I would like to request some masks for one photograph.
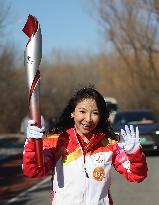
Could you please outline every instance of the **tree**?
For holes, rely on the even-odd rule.
[[[158,59],[159,51],[159,0],[95,0],[90,0],[93,6],[93,12],[96,14],[96,18],[100,24],[103,34],[105,41],[104,41],[106,46],[110,40],[112,47],[109,46],[109,52],[117,51],[120,56],[124,62],[128,71],[128,72],[125,71],[128,76],[129,82],[128,89],[134,90],[134,86],[137,93],[138,102],[141,106],[141,102],[147,102],[149,107],[153,105],[155,101],[159,101],[159,89],[158,85],[159,75]]]
[[[5,0],[1,0],[0,3],[0,53],[3,49],[3,45],[4,47],[3,42],[4,37],[6,26],[7,28],[8,14],[9,16],[10,7],[6,2]]]
[[[20,70],[16,69],[15,59],[16,61],[15,48],[7,43],[6,45],[2,42],[4,42],[5,36],[4,36],[7,26],[8,17],[10,10],[9,11],[10,8],[6,1],[1,0],[0,3],[0,11],[1,9],[0,16],[0,92],[1,96],[0,105],[0,131],[1,133],[10,132],[16,132],[19,130],[21,118],[23,117],[23,112],[25,112],[25,110],[26,104],[24,99],[25,95],[24,88],[24,79],[21,74]]]

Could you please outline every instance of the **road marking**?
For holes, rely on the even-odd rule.
[[[20,198],[24,196],[28,193],[35,190],[40,186],[49,181],[50,181],[50,176],[46,177],[45,179],[31,187],[25,191],[21,193],[17,196],[9,200],[2,205],[7,205],[14,202],[19,200]]]

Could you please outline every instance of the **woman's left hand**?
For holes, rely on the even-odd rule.
[[[138,127],[137,126],[135,132],[134,129],[133,125],[129,125],[131,126],[129,128],[126,124],[125,126],[125,130],[123,129],[121,129],[121,134],[124,140],[124,142],[120,142],[118,143],[119,147],[123,148],[126,153],[131,153],[135,151],[140,147],[139,132]]]

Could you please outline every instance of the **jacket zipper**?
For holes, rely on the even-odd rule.
[[[90,178],[89,177],[86,167],[86,151],[83,151],[82,147],[81,146],[75,131],[75,130],[74,128],[74,132],[76,139],[78,142],[80,146],[83,156],[83,165],[85,166],[83,166],[86,177],[86,178]],[[86,191],[85,191],[83,195],[84,197],[84,204],[86,204]],[[85,181],[85,190],[87,189],[86,180]]]
[[[86,161],[85,156],[86,158],[86,152],[81,151],[83,152],[84,162],[84,170],[87,178],[89,178],[89,177],[86,167]]]

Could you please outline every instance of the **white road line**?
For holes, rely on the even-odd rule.
[[[47,177],[43,180],[30,188],[23,192],[18,195],[18,196],[11,199],[4,203],[3,205],[7,205],[16,201],[17,201],[22,197],[28,193],[35,190],[40,186],[48,181],[50,181],[50,176]]]

